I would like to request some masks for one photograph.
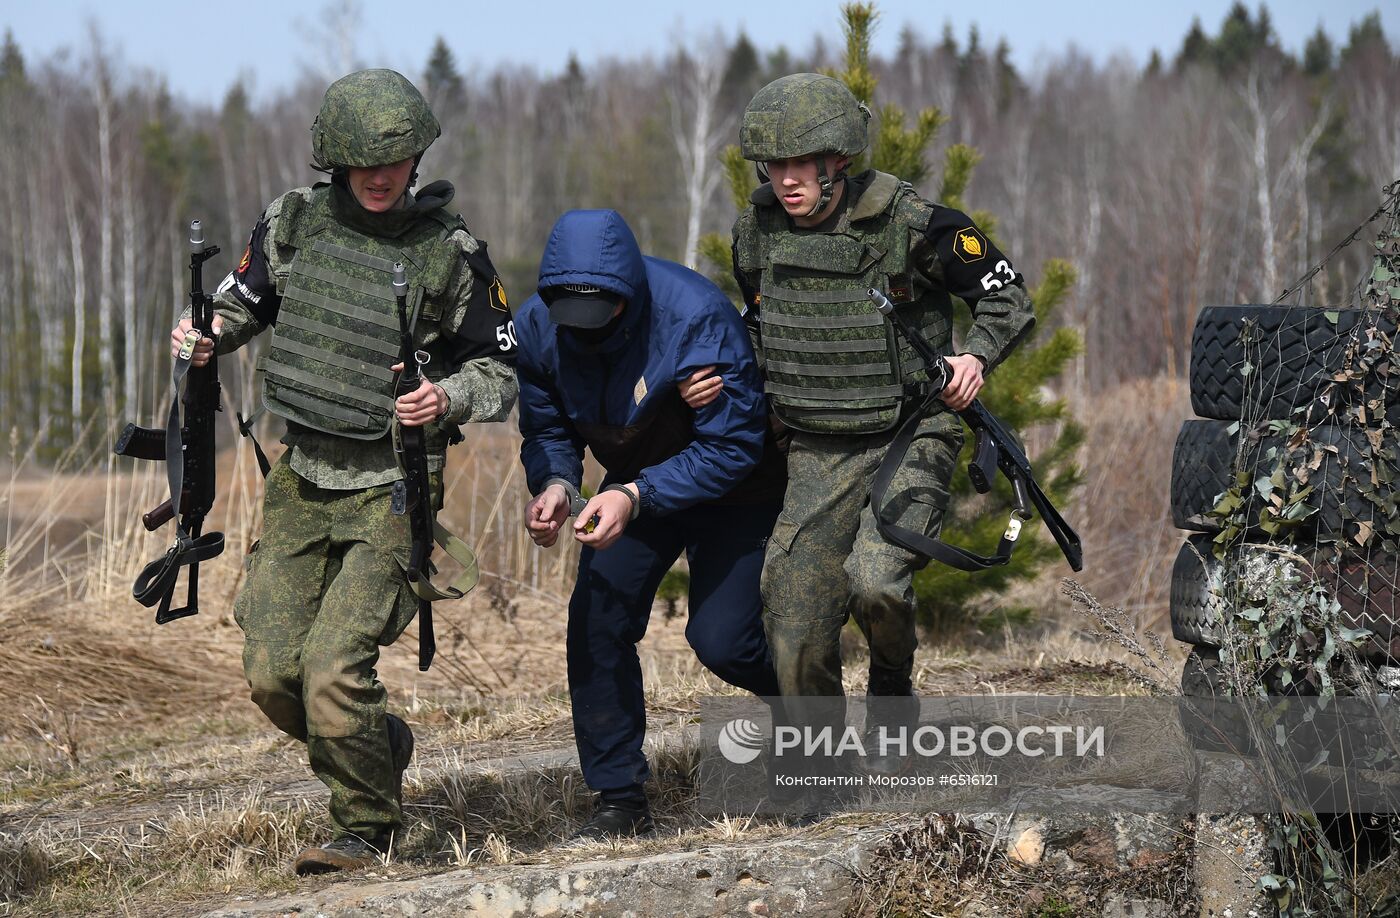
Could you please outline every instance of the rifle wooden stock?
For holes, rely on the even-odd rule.
[[[148,531],[154,531],[174,517],[175,513],[170,498],[166,500],[152,510],[142,515],[142,523]],[[184,489],[181,496],[181,512],[187,509],[190,503],[191,493],[188,489]]]

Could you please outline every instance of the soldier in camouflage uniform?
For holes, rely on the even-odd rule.
[[[792,432],[785,503],[767,548],[762,583],[767,633],[783,695],[840,697],[843,693],[839,637],[848,615],[853,615],[868,640],[870,711],[876,722],[907,718],[913,709],[911,675],[916,642],[911,576],[928,560],[884,540],[876,527],[875,510],[905,528],[936,537],[949,499],[949,484],[963,439],[962,423],[950,409],[966,408],[982,386],[983,374],[996,366],[1033,326],[1033,310],[1020,275],[966,214],[922,200],[909,184],[874,170],[847,176],[851,159],[866,148],[869,112],[841,82],[826,76],[807,73],[786,76],[760,89],[746,109],[741,128],[741,152],[767,176],[734,226],[734,265],[763,366],[771,409]],[[881,289],[946,358],[952,371],[939,409],[917,420],[918,430],[890,485],[885,508],[871,507],[871,483],[898,427],[923,402],[930,378],[918,358],[871,305],[865,291],[872,286]],[[974,317],[955,355],[952,332],[952,296],[966,301]],[[844,719],[844,700],[827,705],[789,706],[794,715]],[[877,770],[898,764],[876,756],[866,763]]]
[[[330,86],[312,130],[315,163],[332,181],[290,191],[272,202],[257,222],[242,258],[216,295],[215,340],[204,338],[192,359],[202,366],[214,349],[227,354],[272,325],[267,355],[260,359],[263,407],[287,420],[286,451],[267,476],[262,539],[249,551],[246,582],[235,601],[235,618],[245,634],[244,665],[253,700],[279,729],[307,744],[311,768],[329,789],[333,838],[296,858],[298,875],[369,865],[385,851],[401,824],[401,780],[414,746],[408,724],[386,712],[386,692],[375,672],[380,646],[392,643],[412,619],[418,604],[402,570],[410,542],[408,517],[390,512],[390,488],[402,475],[389,435],[393,424],[425,426],[436,503],[440,505],[445,447],[460,439],[458,423],[504,419],[514,403],[513,332],[502,289],[482,244],[447,207],[453,186],[439,181],[411,193],[420,157],[440,132],[438,122],[413,84],[393,70],[369,70],[348,75]],[[393,399],[400,327],[391,283],[393,262],[406,265],[415,344],[431,355],[418,391]],[[191,327],[187,316],[171,335],[178,342]]]

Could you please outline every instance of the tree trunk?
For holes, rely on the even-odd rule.
[[[80,220],[77,210],[74,191],[71,181],[65,181],[63,193],[65,218],[67,224],[70,246],[70,262],[72,270],[72,309],[74,325],[72,343],[70,379],[71,392],[70,407],[70,423],[74,443],[80,438],[83,421],[83,363],[87,318],[85,310],[87,295],[85,279],[85,260]]]
[[[112,110],[109,79],[104,66],[99,66],[96,81],[96,92],[98,124],[99,180],[99,213],[100,229],[98,277],[99,359],[103,405],[110,417],[114,415],[115,403],[114,385],[116,381],[113,286],[113,227],[114,223],[112,149]]]

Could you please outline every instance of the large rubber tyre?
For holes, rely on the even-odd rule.
[[[1296,409],[1316,401],[1344,360],[1346,348],[1360,327],[1379,321],[1387,335],[1395,332],[1394,324],[1377,311],[1258,305],[1208,306],[1198,315],[1192,338],[1190,379],[1193,410],[1201,417],[1225,420],[1290,418]],[[1400,421],[1400,403],[1386,406],[1393,422]],[[1250,330],[1248,341],[1242,340],[1246,328]]]
[[[1221,601],[1212,587],[1219,580],[1221,565],[1211,554],[1212,546],[1211,537],[1204,535],[1190,537],[1182,546],[1172,569],[1170,595],[1170,617],[1173,635],[1178,640],[1192,645],[1219,647],[1221,640],[1220,630],[1222,621]]]
[[[1221,529],[1218,521],[1209,516],[1220,495],[1235,482],[1237,463],[1248,469],[1250,480],[1274,470],[1276,451],[1285,448],[1287,438],[1281,435],[1265,437],[1241,455],[1237,447],[1239,437],[1228,432],[1232,422],[1217,420],[1189,420],[1183,423],[1174,448],[1171,487],[1171,506],[1174,524],[1182,530],[1213,533]],[[1364,496],[1356,482],[1370,478],[1369,445],[1363,431],[1321,424],[1308,432],[1310,446],[1318,452],[1305,458],[1317,460],[1318,468],[1308,470],[1313,490],[1304,502],[1315,511],[1301,521],[1298,533],[1325,541],[1351,538],[1361,521],[1374,522],[1383,512]],[[1245,491],[1245,519],[1258,521],[1262,500],[1252,486]],[[1266,535],[1253,524],[1247,531],[1253,537]]]
[[[1179,710],[1183,730],[1195,749],[1202,751],[1249,754],[1248,735],[1237,707],[1228,688],[1217,648],[1205,646],[1192,647],[1184,664],[1181,679],[1182,698]]]
[[[1174,447],[1171,486],[1171,508],[1174,525],[1180,529],[1199,532],[1214,532],[1220,529],[1218,522],[1208,516],[1220,495],[1228,489],[1233,481],[1237,438],[1229,434],[1230,421],[1191,419],[1183,423]]]
[[[1400,556],[1378,552],[1367,555],[1344,555],[1338,564],[1334,547],[1321,546],[1306,554],[1304,566],[1341,606],[1341,623],[1348,628],[1363,628],[1374,635],[1363,648],[1363,655],[1374,665],[1400,665]],[[1195,535],[1183,544],[1172,569],[1170,611],[1173,636],[1178,640],[1198,647],[1219,648],[1223,640],[1224,603],[1218,594],[1223,565],[1211,554],[1212,544],[1210,535]],[[1236,551],[1258,551],[1256,547],[1245,543]]]
[[[1377,665],[1400,665],[1400,556],[1376,552],[1368,556],[1344,556],[1339,563],[1327,556],[1314,562],[1315,575],[1341,606],[1343,622],[1350,628],[1364,628],[1373,634],[1364,651],[1367,660]]]

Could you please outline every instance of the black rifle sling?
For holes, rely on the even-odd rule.
[[[255,454],[262,476],[266,478],[270,473],[271,465],[265,453],[253,432],[255,424],[263,412],[263,408],[260,407],[245,419],[241,413],[235,412],[240,435],[250,440],[253,446]]]
[[[167,477],[176,527],[176,541],[166,555],[146,565],[133,585],[133,596],[143,606],[150,607],[160,602],[156,620],[161,623],[180,617],[186,610],[178,610],[172,617],[170,607],[180,567],[199,563],[217,556],[224,550],[224,536],[222,532],[192,535],[185,525],[186,520],[181,511],[184,470],[184,459],[180,405],[180,388],[191,366],[191,360],[176,358],[172,374],[172,401],[166,424],[166,457]]]
[[[982,556],[901,526],[886,518],[886,493],[895,474],[905,459],[921,420],[929,415],[938,396],[934,394],[927,397],[902,424],[881,460],[873,482],[870,500],[878,531],[889,542],[920,556],[937,561],[963,571],[975,572],[1008,563],[1016,541],[1003,535],[994,555]],[[1040,491],[1032,485],[1034,491]]]

